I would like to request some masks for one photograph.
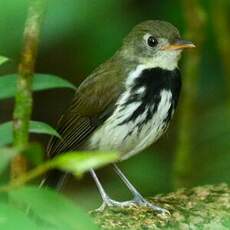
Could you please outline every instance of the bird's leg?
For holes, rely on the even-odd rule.
[[[148,207],[155,211],[159,213],[166,214],[170,214],[167,210],[154,205],[146,200],[136,189],[128,180],[116,165],[114,163],[114,169],[119,176],[126,185],[133,195],[133,200],[121,202],[113,200],[109,196],[105,191],[100,182],[96,174],[92,168],[90,171],[90,172],[96,184],[103,201],[102,205],[95,211],[103,211],[107,206],[110,207],[121,207],[121,208],[125,207],[134,206],[136,205]]]
[[[102,205],[95,211],[102,211],[107,207],[125,207],[130,206],[135,204],[131,201],[127,201],[123,202],[116,201],[110,198],[108,194],[105,191],[94,170],[92,169],[91,168],[90,172],[95,182],[101,196],[103,201]]]
[[[125,176],[122,172],[115,163],[113,166],[115,171],[117,174],[121,179],[127,187],[132,194],[133,195],[133,199],[134,200],[125,202],[126,204],[131,203],[129,204],[133,203],[137,205],[142,206],[148,207],[152,209],[157,212],[161,213],[170,214],[168,210],[164,209],[153,204],[146,200],[137,190]]]
[[[110,197],[107,194],[102,186],[102,185],[97,176],[94,170],[92,168],[90,171],[91,175],[93,178],[95,182],[99,192],[102,198],[103,202],[102,206],[98,209],[104,208],[104,206],[109,205],[110,201]]]
[[[95,172],[92,168],[90,171],[91,175],[93,178],[95,182],[101,196],[103,201],[102,205],[95,211],[102,211],[104,210],[106,206],[115,206],[118,202],[119,204],[119,202],[112,200],[105,191]]]

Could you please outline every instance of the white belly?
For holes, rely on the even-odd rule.
[[[109,117],[101,127],[97,130],[94,133],[89,140],[88,144],[90,149],[95,149],[104,151],[111,150],[119,151],[121,155],[121,159],[126,159],[132,155],[136,154],[150,145],[158,139],[163,134],[167,127],[167,123],[164,121],[167,117],[171,105],[172,99],[172,95],[171,91],[166,90],[162,90],[160,94],[161,98],[157,108],[148,122],[142,123],[145,121],[147,114],[147,109],[135,119],[120,125],[124,121],[140,106],[141,102],[134,102],[125,106],[123,102],[125,102],[128,96],[128,92],[123,94],[121,98],[118,103],[118,105],[111,117]]]

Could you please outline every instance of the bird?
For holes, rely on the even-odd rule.
[[[178,64],[181,57],[182,50],[186,48],[194,48],[195,46],[191,41],[183,40],[177,28],[169,22],[158,20],[147,20],[136,25],[128,34],[124,39],[120,47],[113,56],[98,67],[83,81],[77,89],[71,103],[58,122],[57,129],[62,138],[61,140],[53,136],[48,144],[47,151],[48,157],[51,158],[64,152],[77,150],[104,151],[115,151],[119,153],[119,161],[125,160],[141,152],[159,139],[166,132],[177,106],[182,84],[181,76]],[[102,198],[103,202],[98,210],[103,210],[107,207],[128,207],[134,205],[143,206],[159,213],[170,213],[166,209],[159,207],[144,198],[118,167],[114,162],[113,167],[115,171],[133,195],[133,199],[128,201],[119,202],[112,199],[105,191],[93,168],[90,172],[96,184]]]

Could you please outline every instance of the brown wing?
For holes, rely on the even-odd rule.
[[[97,69],[96,69],[94,73],[87,78],[81,85],[77,91],[72,102],[70,106],[61,118],[58,123],[58,127],[57,129],[62,138],[61,140],[52,136],[47,148],[48,157],[52,157],[59,153],[69,151],[76,150],[90,135],[94,130],[100,126],[113,111],[115,102],[119,96],[123,89],[122,72],[118,67],[113,68],[113,64],[119,65],[113,61],[109,61]]]

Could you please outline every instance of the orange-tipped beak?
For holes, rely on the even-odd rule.
[[[195,48],[196,46],[190,41],[188,41],[184,40],[178,39],[172,44],[168,45],[164,47],[163,46],[161,50],[175,50],[187,48]]]

